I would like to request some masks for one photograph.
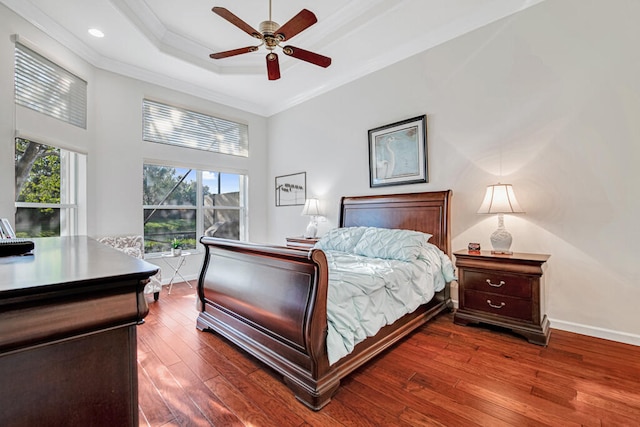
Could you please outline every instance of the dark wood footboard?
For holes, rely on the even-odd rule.
[[[310,407],[318,409],[328,402],[339,383],[339,378],[331,381],[321,378],[320,372],[327,372],[328,364],[325,342],[327,323],[326,313],[328,277],[326,259],[322,250],[307,251],[203,237],[200,242],[206,247],[205,259],[197,291],[203,308],[197,320],[197,327],[202,330],[212,330],[222,335],[283,375],[287,384],[296,391],[296,396]]]
[[[198,329],[217,332],[283,375],[285,383],[293,390],[297,398],[314,410],[318,410],[328,403],[339,386],[341,379],[446,308],[450,301],[447,290],[439,293],[433,301],[384,328],[376,335],[357,345],[353,353],[329,367],[326,347],[327,319],[326,311],[327,301],[328,273],[325,254],[320,250],[306,251],[281,247],[265,246],[213,238],[201,238],[206,248],[205,264],[199,281],[198,292],[202,308],[197,321]]]

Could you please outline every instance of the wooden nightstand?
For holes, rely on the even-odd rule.
[[[550,333],[549,325],[544,306],[543,265],[550,255],[539,254],[515,253],[511,255],[497,255],[485,250],[474,254],[465,250],[455,252],[459,289],[459,307],[454,316],[455,324],[484,323],[504,327],[527,338],[529,342],[541,345],[547,345]]]
[[[299,237],[286,237],[286,246],[289,247],[303,249],[311,249],[320,238],[306,238],[301,236]]]

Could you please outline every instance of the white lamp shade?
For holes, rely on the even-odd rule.
[[[485,197],[477,213],[485,214],[508,213],[524,213],[516,198],[511,184],[498,184],[487,186]]]
[[[310,198],[305,201],[305,204],[303,209],[301,215],[312,216],[316,216],[320,215],[319,204],[319,200],[315,198]]]

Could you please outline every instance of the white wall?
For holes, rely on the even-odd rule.
[[[264,179],[267,166],[266,118],[95,68],[65,49],[0,4],[0,81],[5,82],[0,87],[0,217],[14,218],[14,183],[14,128],[18,129],[21,135],[46,143],[87,153],[88,165],[88,214],[87,235],[96,236],[143,233],[142,192],[142,178],[143,162],[151,160],[163,163],[204,169],[249,174],[249,195],[248,208],[251,216],[249,231],[252,240],[263,241],[267,239],[265,215],[251,215],[252,211],[263,212],[267,202]],[[14,105],[13,84],[13,43],[10,39],[10,34],[17,34],[30,42],[31,47],[88,81],[88,129],[84,130]],[[142,141],[142,101],[145,97],[224,118],[249,124],[250,133],[250,159],[184,149]],[[196,278],[201,266],[201,255],[195,255],[188,258],[182,273],[186,278]],[[164,281],[170,277],[170,268],[158,260],[150,260],[165,268]]]
[[[490,248],[489,236],[498,224],[495,217],[476,214],[487,184],[511,182],[526,213],[504,219],[514,238],[514,251],[547,253],[551,255],[546,271],[548,314],[554,327],[640,344],[640,324],[637,313],[640,290],[639,272],[635,265],[639,254],[640,180],[640,78],[640,28],[632,17],[640,16],[640,2],[629,0],[606,1],[548,1],[344,86],[269,119],[270,177],[306,170],[308,191],[322,199],[328,221],[320,224],[320,233],[337,225],[340,196],[453,189],[453,249],[464,249],[468,242],[480,242],[483,248]],[[370,189],[368,179],[367,130],[422,114],[428,114],[429,184]],[[301,234],[307,221],[299,207],[277,207],[269,205],[271,242],[282,242],[286,236]]]

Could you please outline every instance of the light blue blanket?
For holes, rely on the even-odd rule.
[[[327,349],[330,365],[351,352],[356,344],[377,333],[382,327],[415,310],[418,306],[431,300],[436,292],[442,290],[447,282],[455,280],[453,267],[449,258],[437,247],[427,242],[429,235],[401,230],[376,229],[360,227],[345,230],[352,243],[345,245],[345,239],[338,238],[332,242],[336,235],[321,239],[315,247],[323,250],[326,254],[329,266],[329,283],[327,309],[328,323]]]

